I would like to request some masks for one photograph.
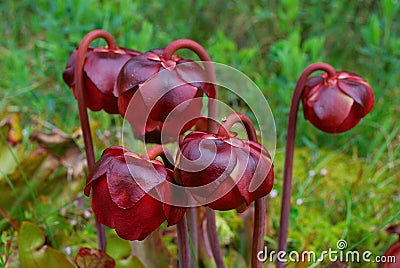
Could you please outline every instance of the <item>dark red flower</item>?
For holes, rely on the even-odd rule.
[[[173,140],[177,138],[178,134],[185,131],[195,124],[195,122],[190,119],[200,116],[202,105],[201,97],[203,96],[203,92],[209,94],[209,84],[204,83],[206,75],[205,71],[196,63],[190,60],[181,59],[178,55],[173,55],[171,60],[167,60],[162,57],[163,49],[152,50],[133,58],[127,62],[121,70],[116,83],[114,94],[119,97],[118,102],[120,114],[129,121],[137,138],[141,138],[145,137],[146,142],[154,142],[159,143],[161,139],[161,131],[165,131],[166,137]],[[164,128],[164,122],[165,124],[168,116],[168,127]],[[189,120],[194,123],[191,126],[186,124]],[[185,124],[185,129],[181,130]]]
[[[381,258],[382,260],[386,260],[386,262],[381,262],[378,267],[381,268],[394,268],[399,267],[400,263],[400,223],[396,223],[398,224],[393,224],[391,225],[386,229],[387,233],[396,235],[398,236],[398,240],[393,243],[385,252]]]
[[[337,72],[335,76],[328,78],[326,73],[313,77],[308,80],[302,96],[303,109],[305,118],[320,130],[330,133],[339,133],[344,132],[356,126],[361,119],[368,114],[373,107],[374,103],[374,95],[371,86],[362,78],[358,75],[346,72]]]
[[[85,193],[88,196],[92,188],[92,208],[99,222],[111,228],[115,228],[118,235],[123,238],[129,240],[142,240],[161,225],[166,219],[169,225],[174,225],[181,219],[185,212],[184,208],[173,206],[168,204],[171,197],[168,190],[172,182],[173,174],[171,170],[165,168],[163,164],[156,160],[146,160],[135,153],[129,151],[119,146],[114,146],[107,149],[103,152],[102,156],[96,164],[93,172],[88,178]]]
[[[185,187],[197,187],[188,189],[197,200],[213,209],[220,210],[228,210],[236,208],[241,211],[249,206],[251,202],[268,194],[272,189],[274,178],[273,165],[269,154],[265,148],[258,143],[224,135],[215,135],[202,132],[191,132],[180,144],[180,152],[175,170],[175,179]]]
[[[124,64],[131,58],[140,54],[140,52],[124,48],[120,48],[113,50],[103,47],[94,48],[89,47],[87,51],[84,66],[84,79],[88,108],[94,111],[98,111],[102,109],[109,113],[114,114],[118,113],[117,97],[113,95],[114,84],[119,72]],[[67,85],[72,88],[75,98],[77,96],[75,91],[74,76],[75,63],[77,54],[77,49],[75,49],[67,62],[66,68],[63,73],[63,78]]]

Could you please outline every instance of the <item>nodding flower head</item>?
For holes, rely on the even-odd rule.
[[[89,195],[92,190],[92,208],[99,222],[111,228],[115,228],[118,235],[123,238],[129,240],[142,240],[161,225],[166,219],[169,225],[174,225],[181,219],[186,209],[171,205],[167,202],[171,198],[169,189],[173,180],[173,171],[168,169],[160,162],[156,160],[148,160],[120,146],[114,146],[105,150],[100,158],[96,163],[93,171],[88,178],[84,194]]]
[[[338,72],[332,77],[328,77],[327,73],[313,77],[308,80],[302,96],[303,109],[305,118],[311,122],[316,127],[324,132],[333,133],[339,133],[344,132],[352,128],[358,124],[360,120],[370,112],[374,105],[374,95],[371,86],[362,78],[356,74],[345,72]]]
[[[171,59],[164,59],[162,55],[164,50],[162,49],[155,49],[133,58],[126,63],[122,69],[119,75],[116,83],[114,92],[119,98],[118,102],[120,114],[129,121],[136,137],[140,138],[144,137],[146,142],[151,142],[160,143],[161,140],[160,135],[161,131],[166,131],[168,138],[175,140],[181,132],[183,132],[195,124],[196,122],[190,119],[200,116],[202,105],[201,99],[204,93],[208,93],[210,85],[204,82],[206,78],[206,72],[200,65],[193,61],[182,59],[176,54],[172,55]],[[167,119],[170,125],[174,125],[173,129],[163,129]],[[192,122],[191,126],[186,124],[188,121]],[[186,125],[185,129],[181,129]]]
[[[213,209],[220,210],[224,210],[237,209],[241,211],[247,208],[255,199],[260,198],[266,195],[271,191],[274,180],[274,174],[272,161],[269,154],[265,148],[257,142],[244,140],[226,135],[216,135],[203,132],[191,132],[180,144],[180,151],[175,170],[175,177],[178,183],[186,187],[195,187],[193,188],[188,188],[194,198]]]
[[[130,59],[142,53],[126,48],[118,48],[113,50],[106,47],[96,47],[98,48],[89,47],[87,50],[83,70],[86,99],[86,103],[89,109],[96,111],[103,109],[108,113],[113,114],[118,114],[117,97],[113,95],[114,84],[119,72],[124,64]],[[74,81],[74,73],[78,48],[75,49],[69,59],[63,74],[63,78],[67,85],[72,88],[75,98],[77,97],[76,89]]]

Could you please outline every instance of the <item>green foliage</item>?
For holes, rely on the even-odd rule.
[[[228,245],[232,243],[235,236],[235,230],[238,230],[242,223],[241,219],[238,217],[237,213],[233,210],[231,211],[224,211],[217,214],[217,225],[218,237],[221,245]]]
[[[144,264],[135,256],[133,255],[132,248],[129,241],[124,240],[120,238],[114,233],[110,233],[107,240],[107,252],[116,262],[116,268],[133,267],[141,268],[145,268]]]
[[[375,255],[379,255],[387,246],[386,242],[387,236],[383,230],[390,222],[397,222],[400,218],[400,213],[398,206],[400,199],[393,186],[399,181],[394,177],[385,177],[375,178],[372,172],[368,171],[368,166],[359,159],[350,157],[343,154],[329,151],[302,149],[295,149],[294,178],[291,218],[290,216],[289,248],[298,251],[306,249],[321,252],[329,247],[336,249],[336,242],[340,239],[345,239],[351,248],[359,250],[369,250]],[[278,179],[283,169],[283,153],[279,152],[276,156],[275,166]],[[271,198],[271,215],[279,214],[280,204],[280,198]],[[277,229],[279,224],[279,218],[274,217],[270,220]],[[281,189],[282,182],[277,180],[275,189]],[[272,249],[277,245],[271,244]]]
[[[380,98],[372,114],[367,117],[367,126],[363,125],[363,136],[356,127],[351,145],[357,146],[361,155],[366,156],[373,152],[366,146],[361,146],[364,138],[371,139],[375,136],[375,128],[368,127],[387,113],[388,96],[394,104],[399,102],[399,94],[393,94],[399,82],[398,74],[400,53],[399,22],[393,18],[399,15],[399,3],[391,0],[359,2],[315,1],[302,2],[294,0],[261,2],[257,1],[233,2],[227,6],[223,3],[204,1],[179,1],[172,5],[165,1],[142,3],[127,0],[100,4],[96,1],[50,1],[40,0],[34,4],[27,1],[5,1],[0,4],[4,21],[14,21],[10,28],[5,22],[0,27],[5,36],[0,42],[0,47],[3,52],[0,91],[4,96],[0,102],[1,106],[13,104],[23,111],[34,109],[42,119],[49,120],[64,130],[76,127],[77,117],[76,104],[69,89],[65,86],[61,78],[61,72],[70,53],[88,31],[97,28],[104,28],[115,36],[120,45],[141,50],[164,46],[171,40],[184,37],[192,38],[205,46],[213,60],[230,65],[242,71],[255,81],[268,98],[272,109],[277,115],[287,115],[294,83],[305,66],[317,61],[325,61],[338,68],[353,71],[367,78]],[[332,149],[347,142],[347,136],[333,143],[325,134],[321,134],[301,123],[298,130],[306,138],[300,142],[305,146],[307,139]],[[287,116],[276,116],[280,142],[284,139]],[[391,115],[397,110],[392,106]],[[183,55],[192,56],[183,51]]]
[[[19,241],[18,246],[19,256],[21,267],[38,267],[36,268],[45,267],[53,267],[70,268],[74,267],[70,261],[62,254],[55,250],[51,247],[45,244],[45,237],[41,230],[34,224],[28,222],[24,222],[21,227],[21,229],[18,241]]]

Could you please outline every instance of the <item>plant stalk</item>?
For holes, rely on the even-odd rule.
[[[187,209],[188,229],[190,235],[190,239],[192,243],[193,252],[189,268],[196,268],[198,259],[199,251],[198,231],[197,228],[198,228],[197,223],[197,208],[195,207],[188,207]]]
[[[278,255],[281,252],[286,252],[289,220],[290,212],[290,202],[292,187],[293,163],[297,118],[297,114],[302,94],[304,90],[308,78],[314,71],[326,71],[329,77],[335,76],[336,72],[334,68],[328,64],[320,62],[318,62],[307,67],[300,76],[296,84],[292,99],[289,115],[286,142],[285,156],[283,180],[282,204],[281,207],[280,226],[278,242]],[[277,264],[276,268],[284,268],[284,261],[277,259]]]
[[[265,227],[266,219],[266,197],[261,197],[263,198],[256,199],[254,203],[254,219],[253,240],[252,247],[251,268],[261,268],[263,263],[258,260],[257,255],[259,251],[262,251],[264,244]],[[255,142],[258,142],[258,140],[254,126],[250,118],[243,114],[239,113],[233,113],[235,114],[230,114],[222,125],[225,131],[229,131],[235,123],[239,122],[243,123],[248,136],[248,139]]]
[[[163,158],[163,162],[164,161],[164,157],[169,156],[169,152],[166,151],[162,145],[155,145],[148,149],[145,154],[142,155],[143,158],[149,160],[154,160],[159,156]],[[168,163],[164,163],[164,164],[166,167],[171,169],[171,166],[166,166],[171,164],[173,164],[168,161]],[[174,168],[172,165],[172,169]],[[169,157],[168,157],[166,158],[171,158]]]
[[[179,268],[185,268],[192,267],[191,263],[190,252],[190,248],[188,234],[188,227],[186,217],[187,211],[180,221],[176,224],[178,238],[179,262]],[[165,167],[172,170],[174,169],[174,164],[170,162],[171,157],[170,152],[165,149],[162,145],[155,145],[147,150],[146,153],[142,156],[144,159],[153,160],[158,156],[162,157]],[[192,262],[195,264],[195,261]]]
[[[91,42],[96,39],[102,38],[106,41],[109,48],[113,49],[118,48],[115,41],[111,34],[103,30],[93,30],[86,35],[82,40],[78,48],[74,72],[74,81],[76,89],[75,93],[77,98],[80,122],[82,130],[89,174],[92,173],[95,162],[94,152],[92,138],[89,121],[86,103],[86,94],[83,76],[83,69],[87,50]],[[106,247],[106,238],[104,225],[98,222],[96,217],[96,224],[98,243],[98,249],[105,251]]]
[[[184,215],[181,220],[177,223],[178,248],[179,250],[179,268],[183,268],[190,267],[190,249],[188,235],[188,228],[187,224],[186,215]]]
[[[208,207],[206,207],[206,216],[208,237],[209,239],[210,245],[217,268],[225,268],[225,266],[218,238],[218,236],[216,224],[216,214],[214,210]]]
[[[217,133],[218,130],[217,117],[218,112],[216,98],[217,100],[216,79],[215,72],[213,64],[209,55],[205,49],[201,45],[194,41],[189,39],[179,39],[172,42],[164,49],[163,56],[164,59],[171,59],[172,55],[178,50],[184,48],[189,49],[196,53],[204,66],[207,76],[207,82],[211,82],[211,90],[208,95],[208,133]],[[214,259],[218,268],[224,268],[225,266],[218,238],[215,219],[215,211],[207,207],[206,210],[207,228]],[[193,245],[196,246],[195,249],[196,257],[198,254],[198,238],[197,229],[190,228],[189,230]],[[191,222],[195,220],[195,208],[189,208],[192,214],[189,218],[188,226],[197,226],[197,219],[195,223]]]

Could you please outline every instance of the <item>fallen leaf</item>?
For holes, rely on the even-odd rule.
[[[0,122],[0,128],[4,128],[7,127],[7,141],[9,142],[14,146],[21,142],[23,138],[22,130],[20,122],[21,117],[21,113],[12,113]]]
[[[97,249],[89,248],[81,248],[75,258],[75,262],[78,266],[80,268],[111,268],[115,267],[115,262],[113,258],[112,258],[103,251]]]
[[[57,128],[53,128],[50,133],[42,131],[37,131],[33,132],[30,136],[31,140],[37,141],[40,145],[58,158],[64,166],[70,170],[74,178],[82,177],[84,173],[84,169],[86,166],[86,160],[79,147],[76,143],[74,137],[63,132]]]

